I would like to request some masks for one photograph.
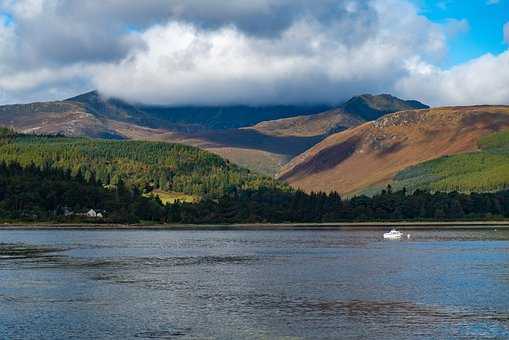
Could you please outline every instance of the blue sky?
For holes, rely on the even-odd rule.
[[[447,22],[448,19],[467,20],[469,28],[467,32],[458,34],[450,40],[448,48],[448,54],[441,64],[445,67],[448,67],[465,62],[471,59],[476,58],[486,53],[499,54],[507,49],[507,45],[504,41],[503,32],[503,27],[505,23],[509,22],[509,0],[490,1],[488,0],[443,0],[439,1],[425,0],[413,0],[420,9],[421,13],[433,21],[440,23]]]
[[[5,12],[1,12],[0,14],[0,18],[5,25],[11,25],[13,23],[13,19],[11,15],[9,13]]]

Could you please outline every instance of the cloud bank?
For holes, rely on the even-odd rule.
[[[429,21],[410,1],[401,0],[234,0],[154,0],[141,2],[136,0],[78,1],[66,0],[0,0],[0,13],[4,13],[4,20],[0,19],[0,103],[63,98],[95,87],[106,95],[143,103],[173,105],[196,105],[308,103],[338,103],[354,94],[387,92],[437,105],[484,103],[509,103],[508,52],[498,55],[487,55],[447,70],[435,66],[447,53],[447,44],[450,37],[468,30],[468,21],[452,20],[439,24]],[[503,30],[507,42],[509,33],[507,24]]]
[[[275,36],[251,35],[232,25],[215,30],[206,30],[187,23],[170,23],[154,27],[146,31],[138,37],[145,43],[145,48],[134,51],[121,61],[100,67],[94,80],[97,87],[107,94],[155,103],[187,104],[228,104],[249,103],[254,104],[312,102],[337,102],[355,93],[383,91],[402,75],[401,61],[416,54],[432,56],[443,52],[445,47],[443,34],[438,27],[416,14],[413,7],[402,6],[406,20],[398,20],[401,12],[390,15],[389,3],[361,8],[351,7],[345,2],[342,14],[344,18],[338,22],[325,22],[313,16],[299,18]],[[374,18],[364,25],[361,20],[368,16]],[[123,84],[131,84],[127,89]]]
[[[407,63],[409,74],[397,82],[396,86],[397,92],[405,96],[411,96],[419,94],[429,102],[435,105],[463,105],[486,104],[509,104],[509,50],[497,56],[489,54],[484,55],[467,63],[454,67],[448,70],[444,70],[416,59]]]

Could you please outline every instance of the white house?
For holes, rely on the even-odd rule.
[[[90,209],[88,212],[80,214],[77,215],[82,216],[83,216],[91,218],[104,218],[104,215],[105,211],[101,212],[97,211],[93,209]]]

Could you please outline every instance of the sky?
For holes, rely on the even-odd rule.
[[[338,104],[354,95],[366,93],[390,93],[403,98],[420,100],[430,105],[509,104],[509,0],[178,0],[0,0],[0,104],[19,103],[63,99],[95,88],[103,95],[141,103],[163,105],[203,105]]]

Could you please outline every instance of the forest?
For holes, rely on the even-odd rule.
[[[372,197],[360,196],[344,200],[336,193],[306,193],[299,191],[265,188],[238,190],[224,195],[218,199],[206,198],[194,203],[177,202],[165,205],[156,197],[145,197],[136,186],[127,186],[120,180],[116,185],[106,187],[93,178],[87,179],[81,174],[73,175],[70,171],[49,167],[41,168],[33,164],[25,167],[16,162],[0,162],[0,221],[30,221],[114,223],[193,223],[197,224],[220,223],[271,223],[294,222],[308,223],[317,222],[417,220],[476,220],[509,218],[509,192],[464,194],[455,192],[447,193],[434,193],[418,190],[409,195],[405,189],[393,192],[391,187]],[[81,215],[90,209],[103,213],[103,219],[91,219]]]
[[[72,175],[70,171],[48,167],[39,168],[33,164],[24,167],[17,163],[0,162],[0,220],[7,221],[50,221],[54,222],[65,221],[87,221],[86,217],[78,215],[93,209],[104,214],[106,218],[101,222],[138,222],[144,213],[153,209],[163,211],[162,204],[158,199],[144,197],[136,187],[128,188],[120,181],[113,187],[107,188],[93,179],[85,179],[81,174]]]
[[[6,129],[0,129],[0,221],[32,221],[118,223],[252,223],[372,221],[423,220],[476,220],[509,218],[509,191],[485,193],[469,193],[398,189],[389,186],[374,196],[361,195],[344,200],[338,193],[304,193],[276,180],[256,174],[231,164],[217,156],[196,148],[173,144],[123,141],[111,141],[61,137],[20,135]],[[152,192],[156,189],[198,195],[201,199],[190,202],[175,201],[164,203]],[[485,140],[490,146],[490,152],[506,146],[506,135]],[[102,213],[103,219],[91,219],[83,215],[91,209]]]
[[[503,190],[509,188],[509,131],[502,131],[482,137],[478,143],[479,151],[443,157],[416,165],[404,170],[395,176],[393,187],[400,189],[404,187],[409,190],[420,189],[426,189],[434,191],[485,192],[491,192]]]
[[[68,170],[74,176],[81,175],[87,180],[94,180],[106,186],[115,186],[120,180],[130,187],[136,187],[146,194],[156,189],[210,198],[218,198],[234,190],[254,189],[265,187],[289,190],[287,185],[271,178],[257,174],[228,162],[220,157],[198,148],[176,144],[157,142],[129,141],[117,141],[82,138],[71,138],[59,136],[40,136],[17,134],[4,128],[0,133],[0,161],[15,162],[24,167],[34,165],[40,168],[54,168]]]

